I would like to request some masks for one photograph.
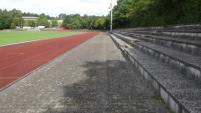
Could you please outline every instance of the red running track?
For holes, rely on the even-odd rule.
[[[20,78],[25,76],[30,72],[36,69],[46,63],[52,60],[58,56],[65,53],[66,52],[77,46],[98,34],[97,32],[91,32],[83,34],[72,36],[58,38],[46,40],[37,41],[21,44],[0,47],[0,90],[7,86],[8,86]]]

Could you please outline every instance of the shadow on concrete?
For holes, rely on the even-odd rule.
[[[109,60],[111,61],[103,62],[96,61],[92,62],[86,62],[82,67],[86,68],[85,74],[86,78],[78,83],[76,83],[70,86],[63,86],[64,94],[63,93],[64,98],[60,101],[60,105],[56,107],[49,107],[45,113],[157,113],[164,112],[162,107],[157,107],[158,105],[161,106],[156,100],[154,100],[152,96],[153,92],[150,85],[146,83],[144,79],[139,73],[139,72],[134,69],[130,70],[129,67],[128,62],[126,62],[115,60]]]

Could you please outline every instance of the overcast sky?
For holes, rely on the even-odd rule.
[[[0,9],[4,9],[11,10],[14,8],[15,8],[22,11],[23,12],[37,13],[38,14],[44,13],[48,15],[56,17],[57,16],[61,13],[72,14],[78,13],[79,14],[83,15],[85,14],[90,15],[94,15],[98,16],[107,15],[109,12],[109,8],[111,1],[111,0],[0,0]],[[113,4],[114,5],[116,5],[116,1],[118,0],[112,0]]]

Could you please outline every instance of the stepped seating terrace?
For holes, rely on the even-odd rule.
[[[184,26],[172,26],[169,28],[164,28],[160,27],[154,28],[140,28],[128,29],[114,30],[112,37],[117,46],[121,45],[120,40],[132,46],[128,48],[121,49],[123,52],[130,60],[137,69],[139,69],[142,74],[146,79],[152,83],[158,94],[162,97],[169,107],[177,113],[197,113],[201,112],[201,76],[201,29],[200,25],[192,25],[188,26],[182,25]],[[180,34],[185,34],[185,36]],[[114,38],[119,38],[117,40]]]

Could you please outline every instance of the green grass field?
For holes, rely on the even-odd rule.
[[[26,32],[20,31],[0,31],[0,46],[3,45],[18,43],[23,42],[37,40],[45,39],[54,38],[65,36],[68,36],[80,34],[85,33],[83,32],[62,32],[56,31],[50,32],[40,31],[36,32],[32,32],[24,31]]]

